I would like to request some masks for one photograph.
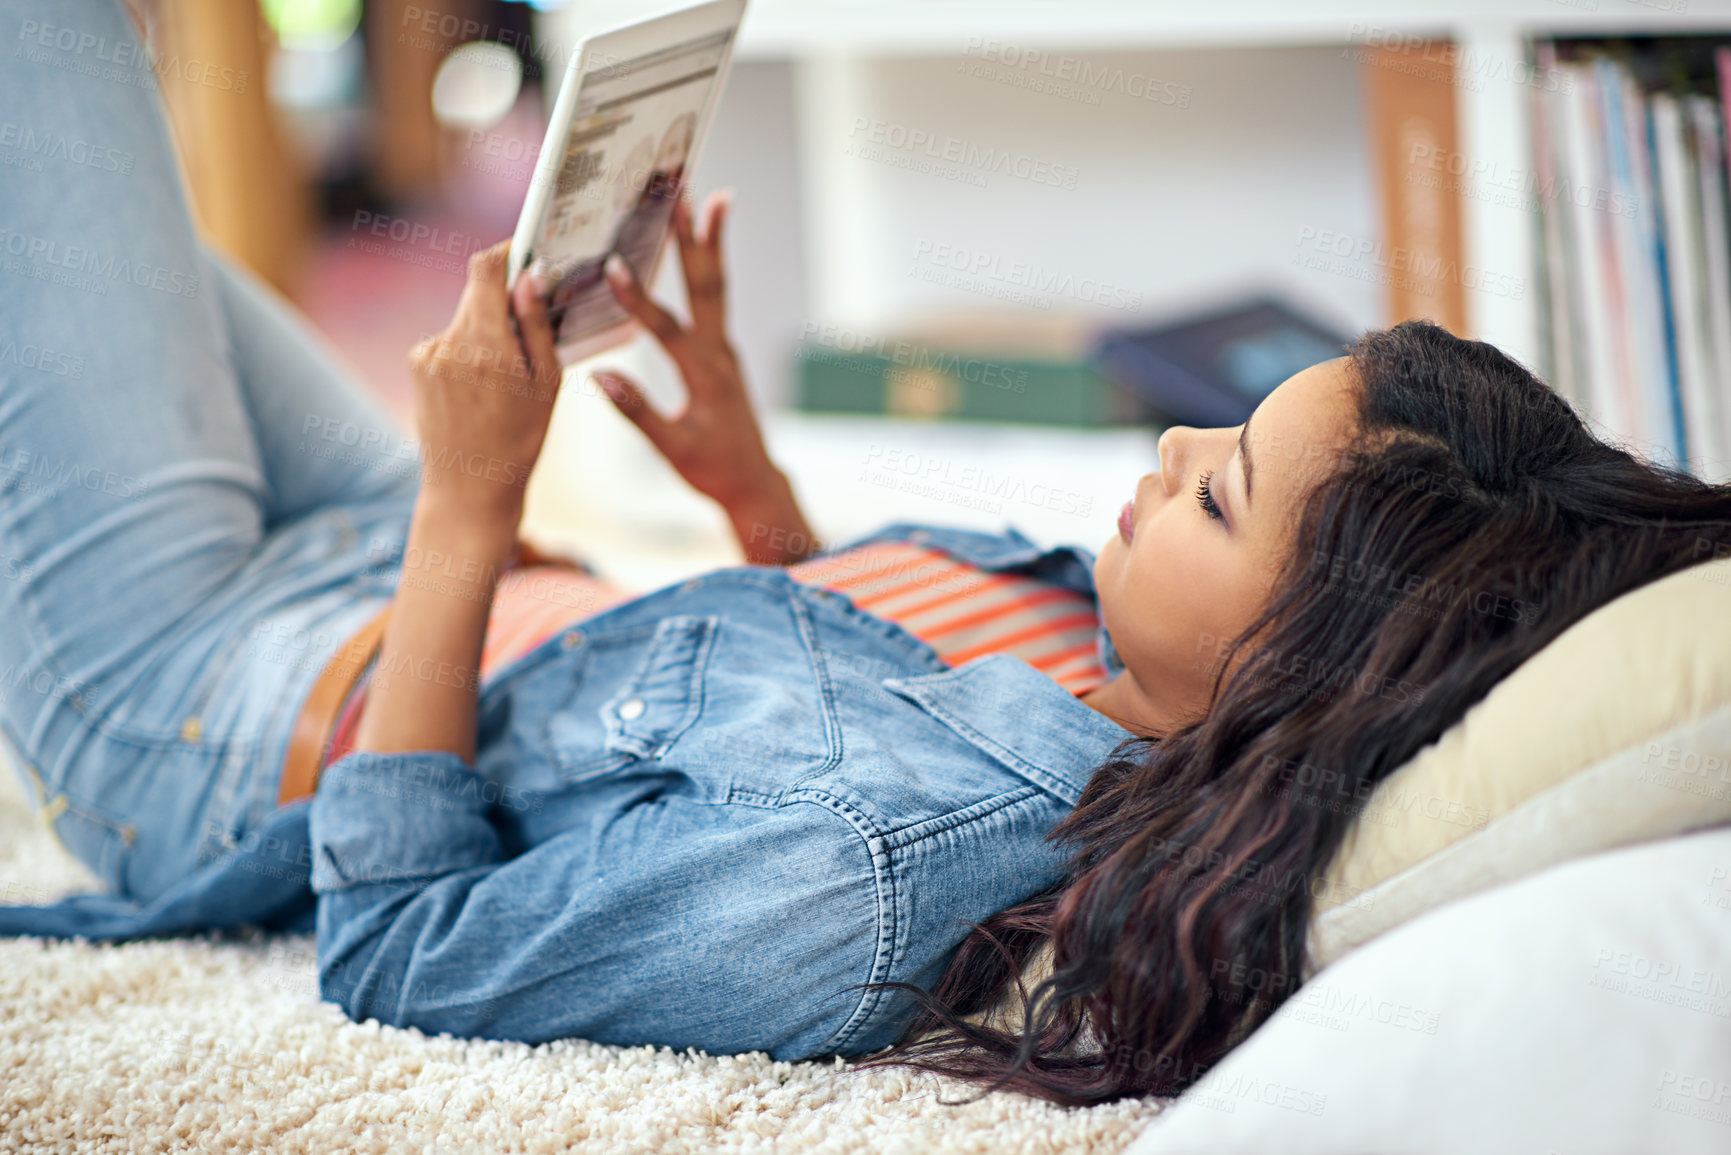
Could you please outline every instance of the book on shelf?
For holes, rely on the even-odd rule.
[[[1731,94],[1731,49],[1708,37],[1542,42],[1534,47],[1537,67],[1557,70],[1566,82],[1536,90],[1532,96],[1541,291],[1546,372],[1551,381],[1603,434],[1661,464],[1682,466],[1710,480],[1731,479],[1731,174],[1725,99]]]
[[[795,352],[795,407],[811,412],[1087,427],[1144,425],[1153,416],[1143,402],[1101,374],[1086,356],[1093,329],[1081,318],[1034,318],[1009,314],[952,317],[886,334],[867,333],[839,326],[808,324]]]
[[[1459,153],[1457,47],[1449,41],[1429,41],[1368,49],[1362,56],[1370,143],[1377,180],[1383,239],[1394,266],[1385,282],[1388,314],[1392,321],[1424,317],[1460,334],[1467,326],[1463,275],[1462,204],[1450,165]]]
[[[1288,377],[1315,364],[1341,355],[1349,339],[1271,298],[1252,298],[1142,329],[1105,331],[1096,344],[1092,356],[1101,373],[1146,401],[1164,422],[1201,427],[1232,427],[1245,422],[1262,399]]]

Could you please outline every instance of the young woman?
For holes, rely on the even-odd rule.
[[[530,286],[507,292],[501,246],[476,256],[452,325],[415,351],[417,444],[403,441],[280,301],[196,240],[158,107],[110,69],[83,68],[80,44],[130,45],[133,31],[113,6],[28,0],[0,78],[9,115],[37,138],[118,147],[131,162],[112,171],[71,167],[57,148],[1,180],[0,461],[0,615],[7,647],[0,721],[40,816],[107,887],[48,908],[0,908],[0,931],[118,939],[240,925],[317,932],[321,992],[356,1017],[472,1036],[769,1051],[775,1058],[876,1054],[1070,1103],[1180,1090],[1242,1038],[1297,984],[1241,990],[1234,974],[1298,975],[1311,893],[1364,790],[1434,739],[1510,670],[1595,606],[1731,543],[1731,495],[1596,441],[1564,402],[1497,350],[1418,323],[1379,333],[1284,383],[1237,429],[1170,429],[1100,554],[1037,547],[1021,536],[902,525],[808,558],[809,527],[762,445],[726,336],[718,202],[675,220],[692,320],[682,325],[615,269],[613,290],[680,367],[690,399],[677,417],[656,414],[622,378],[601,383],[688,482],[723,505],[751,561],[638,596],[527,555],[517,542],[523,481],[542,447],[558,373],[544,312]],[[1018,976],[1043,953],[1051,970],[1023,1014]],[[1334,768],[1326,792],[1293,785],[1287,766]]]

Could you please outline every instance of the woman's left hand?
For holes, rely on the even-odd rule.
[[[593,374],[601,389],[691,486],[730,510],[756,501],[783,481],[766,451],[738,360],[725,332],[726,297],[720,233],[728,204],[724,194],[714,194],[703,207],[703,228],[699,230],[683,197],[675,205],[673,221],[691,315],[689,327],[648,297],[623,260],[609,258],[606,278],[621,307],[654,337],[677,366],[687,388],[687,403],[679,413],[666,417],[651,407],[638,386],[617,372],[600,371]]]

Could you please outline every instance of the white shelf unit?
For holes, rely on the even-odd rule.
[[[1502,26],[1560,35],[1618,35],[1716,26],[1731,15],[1720,0],[1434,0],[1228,0],[1204,4],[1190,0],[751,0],[738,50],[742,58],[793,57],[842,51],[871,56],[955,53],[969,38],[988,36],[1033,47],[1068,51],[1206,47],[1338,44],[1351,38],[1357,29],[1374,27],[1416,35],[1451,35],[1464,29]],[[685,6],[680,0],[582,0],[548,14],[564,36],[607,27]]]

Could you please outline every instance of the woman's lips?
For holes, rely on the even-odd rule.
[[[1127,545],[1131,542],[1134,532],[1134,499],[1124,504],[1118,518],[1118,528],[1120,535]]]

